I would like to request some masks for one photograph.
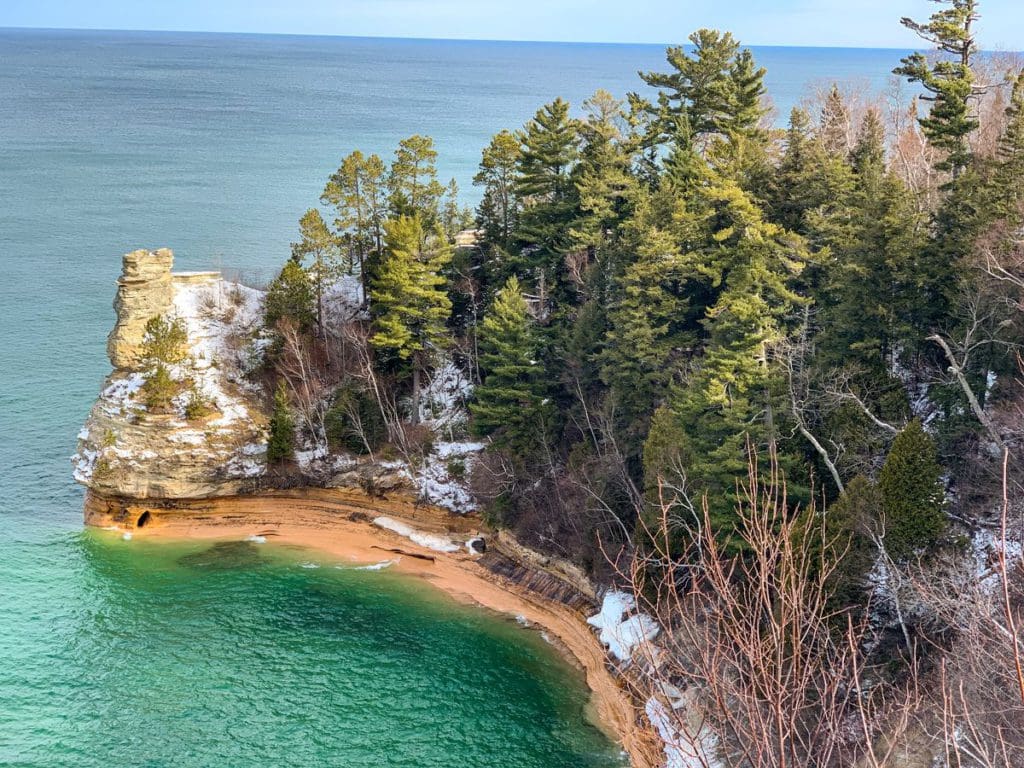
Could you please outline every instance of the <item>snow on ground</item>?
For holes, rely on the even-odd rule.
[[[428,502],[456,513],[462,514],[475,510],[477,506],[465,485],[465,480],[478,452],[484,448],[483,443],[469,442],[444,442],[435,444],[434,449],[416,470],[408,472],[419,494]]]
[[[438,437],[453,439],[456,432],[463,432],[467,419],[467,403],[472,393],[472,384],[453,361],[447,360],[437,368],[421,394],[420,407],[420,421],[430,427]]]
[[[76,481],[83,484],[88,484],[92,477],[100,452],[83,447],[80,451],[71,457],[73,464],[73,476]],[[80,434],[79,439],[84,439]]]
[[[352,275],[342,275],[337,282],[325,291],[324,300],[324,308],[327,321],[337,323],[344,323],[360,315],[364,308],[363,293],[361,281],[359,274]]]
[[[661,739],[666,760],[664,768],[706,768],[710,766],[716,768],[722,764],[715,756],[718,741],[708,728],[702,727],[696,738],[692,738],[677,727],[681,718],[673,717],[666,705],[658,697],[650,697],[645,704],[645,713]],[[673,710],[686,704],[681,697],[671,702]]]
[[[201,394],[207,399],[220,415],[209,424],[213,427],[223,427],[248,417],[248,410],[238,397],[229,394],[223,387],[225,380],[236,381],[241,379],[240,373],[247,363],[246,336],[262,324],[263,292],[248,287],[217,280],[211,283],[194,283],[174,284],[173,312],[184,324],[188,335],[191,361],[186,375],[191,376]]]
[[[1001,581],[1000,555],[1003,548],[1003,542],[999,532],[981,528],[973,534],[971,542],[971,551],[974,563],[974,575],[981,589],[987,593],[1000,587]],[[1005,545],[1006,568],[1010,572],[1021,559],[1024,552],[1021,542],[1007,538]]]
[[[141,410],[144,406],[136,400],[137,395],[145,382],[145,376],[138,372],[133,372],[119,378],[114,379],[100,394],[100,400],[103,408],[110,416],[117,416],[135,410]]]
[[[633,596],[623,591],[611,590],[605,594],[599,614],[587,619],[588,624],[600,629],[599,640],[609,648],[610,653],[621,661],[630,661],[635,649],[652,640],[659,634],[660,627],[652,617],[643,613],[628,615],[636,609],[636,602]]]
[[[406,524],[386,516],[381,516],[374,519],[373,523],[379,527],[393,532],[412,541],[420,546],[440,552],[451,553],[459,551],[462,547],[445,537],[420,531]]]

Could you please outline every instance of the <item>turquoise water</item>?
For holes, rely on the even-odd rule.
[[[453,766],[535,766],[539,768],[622,765],[621,759],[600,733],[585,723],[583,681],[563,665],[537,633],[525,631],[516,624],[424,592],[423,586],[384,572],[341,570],[316,555],[249,543],[177,545],[122,541],[116,534],[93,532],[54,537],[31,555],[24,550],[0,562],[5,614],[0,630],[3,670],[0,680],[0,764],[98,766]],[[11,585],[34,594],[8,594]]]
[[[81,491],[69,478],[75,435],[108,368],[104,348],[120,254],[138,247],[172,246],[182,269],[222,266],[269,272],[285,259],[299,213],[316,201],[326,177],[352,148],[388,153],[398,139],[420,131],[437,139],[442,177],[456,177],[472,199],[471,178],[481,147],[496,130],[519,125],[542,103],[560,94],[576,103],[599,86],[620,94],[639,86],[635,71],[661,66],[659,47],[0,30],[0,749],[0,764],[35,766],[220,765],[600,766],[608,764],[611,747],[585,721],[581,683],[537,636],[487,614],[449,605],[388,574],[300,568],[301,555],[251,548],[209,556],[81,532]],[[809,83],[848,78],[882,88],[899,52],[760,49],[775,103],[784,114]]]

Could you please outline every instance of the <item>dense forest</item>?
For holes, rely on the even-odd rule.
[[[475,182],[483,198],[474,212],[460,206],[456,184],[439,181],[432,139],[416,135],[401,142],[390,161],[355,150],[328,180],[319,204],[304,215],[291,257],[267,290],[266,321],[276,331],[266,374],[276,383],[269,457],[287,479],[295,441],[326,441],[337,451],[416,457],[435,439],[422,425],[424,384],[443,365],[455,365],[473,386],[462,436],[485,444],[464,477],[486,520],[536,549],[576,562],[604,583],[627,583],[669,631],[659,684],[709,692],[703,724],[680,720],[671,729],[703,763],[742,766],[933,765],[913,756],[926,737],[939,739],[941,766],[1024,766],[1024,680],[1018,631],[1023,579],[1013,557],[1021,474],[1014,454],[1022,433],[1020,349],[1024,279],[1024,74],[1015,58],[978,52],[976,0],[937,0],[940,7],[926,21],[903,20],[930,48],[893,64],[904,85],[883,101],[835,86],[810,95],[779,130],[755,58],[728,33],[699,29],[685,46],[668,48],[664,71],[639,73],[647,95],[596,93],[576,109],[556,98],[519,129],[500,131],[483,150]],[[326,309],[343,275],[359,300],[344,317]]]

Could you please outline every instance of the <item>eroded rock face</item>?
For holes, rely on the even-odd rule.
[[[262,391],[245,376],[246,367],[259,358],[263,347],[262,292],[224,281],[218,273],[171,274],[172,251],[164,249],[153,252],[142,250],[125,255],[115,305],[118,320],[107,344],[114,371],[108,377],[79,436],[78,453],[73,458],[75,479],[99,494],[140,499],[193,499],[257,491],[266,468],[266,422]],[[154,362],[140,359],[146,324],[159,315],[180,320],[187,334],[187,359],[164,365],[177,389],[170,406],[148,407],[145,383],[154,370]]]
[[[117,282],[118,288],[114,303],[117,319],[115,326],[108,337],[107,346],[108,355],[114,368],[120,370],[135,370],[140,364],[140,352],[146,325],[151,318],[167,313],[173,302],[173,289],[172,276],[173,252],[165,248],[154,251],[142,249],[123,255],[122,277]]]

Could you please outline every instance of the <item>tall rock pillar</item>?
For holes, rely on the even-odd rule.
[[[117,282],[118,287],[114,305],[117,317],[116,323],[107,340],[107,353],[114,368],[120,370],[133,370],[140,364],[141,350],[146,324],[154,317],[165,314],[172,307],[173,295],[171,272],[174,256],[170,249],[164,248],[154,252],[142,249],[123,255],[122,275]]]

